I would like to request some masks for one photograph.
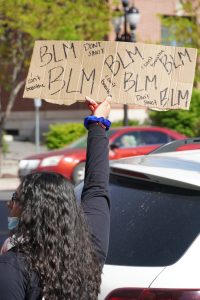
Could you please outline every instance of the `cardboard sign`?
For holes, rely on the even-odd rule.
[[[85,96],[89,96],[95,100],[100,102],[109,95],[112,97],[112,103],[125,104],[134,104],[162,110],[171,109],[189,109],[194,77],[197,53],[197,50],[192,48],[175,47],[137,43],[93,41],[36,41],[35,44],[24,93],[23,97],[28,98],[40,98],[53,103],[69,105],[77,101],[85,101]]]

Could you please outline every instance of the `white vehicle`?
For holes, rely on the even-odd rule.
[[[200,150],[192,150],[172,152],[165,152],[177,145],[177,142],[171,142],[167,147],[156,150],[152,154],[119,160],[111,164],[110,188],[111,192],[111,227],[109,253],[103,270],[101,292],[98,300],[200,300]],[[200,139],[196,141],[200,144]]]

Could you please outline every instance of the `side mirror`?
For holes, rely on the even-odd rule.
[[[114,150],[119,148],[120,147],[118,143],[112,143],[114,144],[110,144],[110,149],[114,151]]]

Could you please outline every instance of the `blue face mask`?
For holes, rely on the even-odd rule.
[[[8,217],[8,229],[11,230],[15,229],[18,225],[19,223],[19,218],[17,217]]]

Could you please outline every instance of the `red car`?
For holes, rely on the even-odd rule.
[[[84,136],[66,148],[59,150],[51,151],[31,156],[28,157],[20,161],[19,168],[19,177],[21,178],[30,173],[36,171],[51,171],[60,173],[69,179],[75,184],[76,184],[83,180],[84,176],[86,153],[86,136]],[[111,160],[126,157],[138,155],[143,155],[148,153],[160,146],[160,145],[174,140],[187,138],[186,136],[170,129],[158,127],[124,127],[111,129],[108,132],[110,144],[110,150],[109,157]]]

